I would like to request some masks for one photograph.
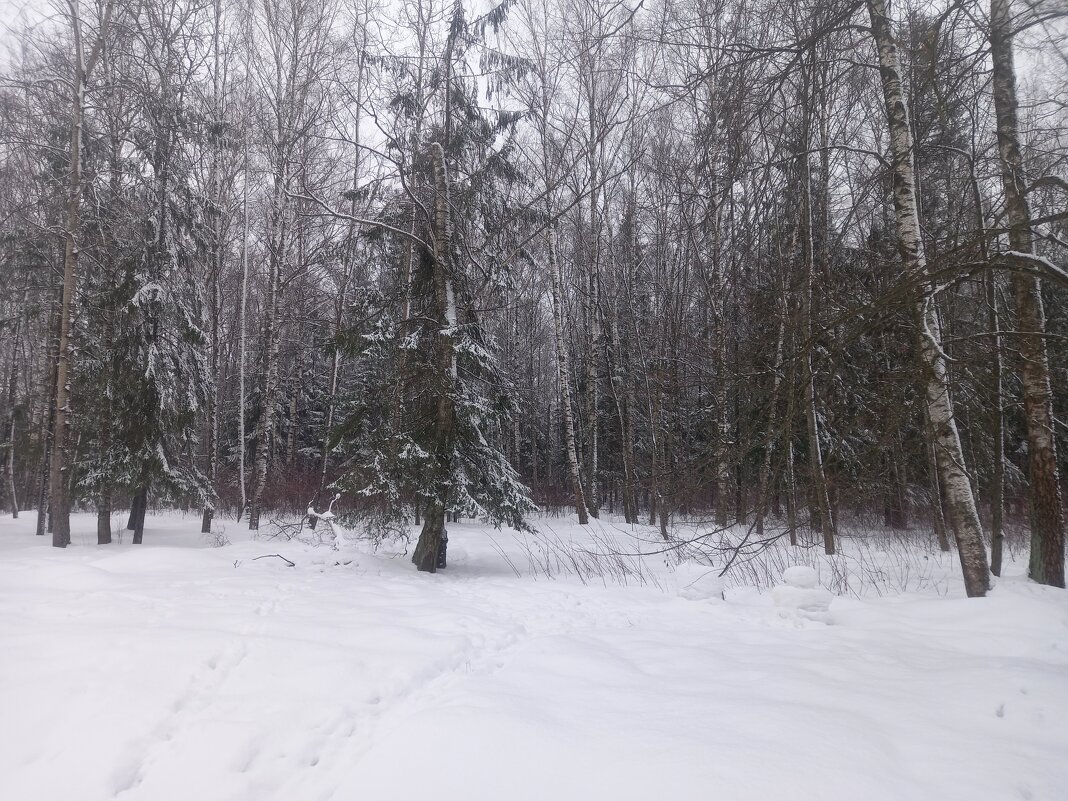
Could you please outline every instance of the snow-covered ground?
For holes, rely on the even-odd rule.
[[[249,540],[234,522],[222,523],[232,544],[210,548],[193,517],[150,517],[143,545],[95,546],[95,520],[76,516],[72,547],[60,552],[33,536],[34,514],[0,523],[0,799],[15,801],[191,801],[349,801],[434,798],[438,801],[811,800],[884,801],[1064,801],[1068,791],[1068,594],[1008,577],[987,599],[965,600],[955,582],[932,582],[929,593],[835,598],[827,614],[805,571],[793,571],[792,588],[769,592],[731,585],[725,594],[706,568],[652,556],[616,565],[606,581],[563,572],[556,547],[468,524],[450,526],[450,568],[435,576],[416,573],[405,556],[348,545],[341,553],[291,542]],[[599,525],[592,536],[560,519],[543,522],[553,541],[617,541],[627,551],[629,534]],[[532,572],[531,556],[539,553],[547,568]]]

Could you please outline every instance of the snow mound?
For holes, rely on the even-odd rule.
[[[815,589],[818,585],[818,576],[815,570],[811,566],[803,565],[798,565],[787,568],[782,574],[782,578],[786,585],[793,587],[807,589]]]
[[[678,593],[680,597],[690,600],[700,601],[709,600],[724,600],[725,579],[718,575],[718,570],[706,565],[697,564],[692,562],[684,562],[676,567],[675,571],[678,583]]]
[[[813,568],[806,566],[794,566],[785,570],[782,577],[785,584],[776,586],[771,591],[773,603],[783,617],[794,617],[824,623],[831,623],[830,604],[833,597],[831,593],[818,585],[817,574]]]

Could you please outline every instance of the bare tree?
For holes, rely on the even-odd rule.
[[[1049,362],[1045,343],[1046,325],[1040,278],[1033,274],[1017,271],[1013,275],[1016,312],[1020,332],[1018,343],[1021,363],[1020,372],[1027,429],[1029,458],[1031,543],[1029,575],[1035,582],[1063,588],[1065,584],[1064,556],[1065,544],[1065,523],[1055,442]],[[1030,207],[1027,198],[1027,184],[1020,141],[1013,47],[1013,21],[1009,0],[991,0],[990,40],[993,69],[993,97],[997,120],[997,138],[1009,231],[1009,245],[1014,256],[1025,261],[1035,259]]]
[[[956,540],[968,596],[983,596],[989,588],[989,571],[981,526],[961,447],[946,370],[946,357],[942,347],[941,324],[929,290],[923,290],[917,302],[917,316],[921,330],[919,347],[924,384],[926,411],[930,422],[941,487]],[[878,53],[881,81],[889,130],[894,179],[894,200],[899,249],[907,276],[919,287],[928,286],[927,264],[917,210],[912,134],[900,74],[900,63],[892,26],[885,0],[867,0],[872,33]]]
[[[84,22],[79,0],[68,0],[67,15],[73,42],[73,73],[71,81],[71,103],[68,198],[65,232],[65,249],[61,293],[54,421],[50,470],[50,500],[53,519],[53,546],[62,548],[70,544],[70,504],[68,479],[69,385],[72,356],[70,345],[71,322],[78,277],[78,262],[82,192],[82,134],[86,104],[87,85],[100,57],[111,23],[115,3],[109,0],[103,6],[98,28],[87,49],[83,36]]]

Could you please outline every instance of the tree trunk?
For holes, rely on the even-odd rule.
[[[731,446],[731,429],[727,406],[728,398],[726,370],[727,335],[722,294],[723,290],[723,282],[717,278],[716,283],[717,296],[716,307],[717,326],[715,352],[716,382],[714,393],[717,419],[716,454],[716,525],[720,528],[725,528],[729,521],[731,489],[730,454]],[[719,268],[717,264],[712,270],[718,276]]]
[[[930,433],[931,425],[925,414],[925,424],[927,431],[927,445],[929,484],[929,491],[931,498],[931,507],[932,521],[936,537],[940,550],[944,552],[949,552],[950,548],[942,502],[942,495],[939,477],[939,467],[932,435]]]
[[[248,193],[249,175],[247,134],[246,132],[242,211],[242,274],[239,312],[240,348],[238,369],[239,373],[238,448],[241,507],[237,516],[238,521],[248,508],[246,464],[247,442],[246,417],[247,388],[246,383],[247,355],[247,308],[249,275],[248,246],[249,223],[248,210]]]
[[[836,549],[835,529],[828,492],[827,478],[824,468],[812,354],[814,342],[813,286],[817,259],[814,242],[814,226],[816,215],[813,193],[809,151],[811,144],[811,107],[813,103],[811,87],[813,76],[807,72],[803,82],[805,107],[800,164],[802,262],[804,270],[803,285],[801,296],[801,322],[803,342],[802,365],[802,382],[805,394],[805,410],[809,449],[810,499],[810,514],[815,524],[812,528],[820,532],[826,555],[834,554]],[[814,57],[809,69],[815,73]]]
[[[298,379],[295,385],[290,399],[285,462],[287,466],[292,466],[295,461],[297,446],[297,422],[298,404],[300,391]]]
[[[222,301],[221,282],[222,261],[221,256],[221,234],[218,221],[213,219],[212,228],[212,294],[210,352],[210,384],[207,407],[207,420],[208,436],[207,440],[208,474],[210,485],[210,495],[205,501],[202,513],[202,533],[210,533],[218,494],[219,434],[220,421],[219,416],[220,344],[220,317]],[[218,178],[213,175],[212,184],[218,183]],[[220,204],[221,200],[217,197],[215,203]],[[241,414],[245,413],[242,405]]]
[[[941,347],[941,326],[929,289],[920,292],[917,310],[922,332],[919,351],[924,374],[926,407],[935,451],[941,488],[946,500],[948,515],[957,543],[967,595],[973,597],[985,595],[989,588],[989,573],[982,529],[969,479],[964,467],[964,458],[954,416],[945,356]],[[885,0],[867,0],[872,32],[879,55],[881,80],[889,129],[894,177],[894,201],[899,248],[907,278],[923,288],[928,277],[917,206],[913,161],[913,143],[900,75],[900,64]]]
[[[991,436],[992,444],[992,457],[990,490],[991,524],[991,572],[996,576],[1001,576],[1004,540],[1004,510],[1005,456],[1004,452],[1005,418],[1003,391],[1003,363],[998,294],[997,274],[990,270],[984,279],[988,326],[992,334],[991,367],[989,390],[989,407],[993,416]],[[969,160],[969,174],[975,214],[980,256],[983,261],[989,261],[989,250],[982,192],[976,172],[975,155],[971,154]]]
[[[320,455],[319,478],[313,505],[318,510],[325,487],[329,464],[330,443],[334,422],[341,365],[341,347],[336,341],[340,334],[352,266],[352,258],[346,260],[341,287],[335,308],[334,331],[335,342],[332,355],[331,367],[330,391],[322,437],[322,443]],[[318,521],[318,517],[312,517],[308,524],[314,529]],[[350,229],[350,237],[354,234]]]
[[[438,555],[442,539],[445,535],[445,512],[437,500],[433,500],[427,506],[420,536],[413,554],[412,561],[420,572],[437,572]]]
[[[553,211],[550,207],[547,211],[549,218],[546,234],[551,290],[553,330],[557,359],[557,377],[560,388],[568,477],[579,521],[583,525],[588,524],[587,508],[582,485],[570,391],[570,362],[564,332],[564,314],[562,285],[557,258],[555,221],[553,217]]]
[[[807,233],[805,286],[802,296],[802,322],[805,341],[802,362],[802,382],[804,387],[806,423],[809,445],[809,467],[811,507],[814,524],[813,529],[820,532],[826,554],[834,554],[836,550],[834,528],[823,461],[818,410],[812,361],[813,335],[814,331],[812,317],[812,287],[813,275],[811,230]],[[811,197],[807,191],[804,196]]]
[[[651,375],[649,391],[649,405],[651,449],[651,482],[649,504],[649,526],[656,525],[659,511],[665,506],[664,489],[666,470],[666,451],[664,440],[666,436],[663,415],[663,377],[661,368],[658,366]],[[664,360],[659,359],[661,365]]]
[[[789,538],[791,546],[798,546],[797,527],[797,498],[794,449],[792,438],[787,443],[786,470],[787,494],[787,523],[789,531]]]
[[[991,434],[992,444],[992,468],[990,492],[991,522],[991,573],[1000,577],[1002,569],[1004,540],[1004,487],[1005,467],[1004,444],[1004,402],[1002,396],[1002,364],[1000,336],[996,333],[1000,325],[997,297],[996,273],[990,272],[985,278],[989,326],[994,335],[990,384],[990,404],[993,421]]]
[[[86,86],[107,34],[114,3],[110,0],[104,6],[96,40],[88,58],[84,57],[80,16],[76,5],[72,5],[70,19],[74,51],[74,66],[69,154],[70,158],[63,272],[61,295],[56,377],[54,427],[50,463],[49,495],[53,538],[53,546],[64,548],[70,543],[70,501],[68,480],[71,467],[67,463],[67,445],[70,404],[69,382],[72,356],[70,342],[72,311],[77,282],[82,185],[81,146]]]
[[[218,491],[219,390],[220,370],[220,318],[222,302],[222,236],[221,221],[223,202],[219,160],[220,148],[218,143],[212,143],[209,190],[211,199],[209,256],[211,292],[211,327],[209,343],[210,384],[206,411],[208,435],[207,452],[210,490],[202,509],[202,533],[210,533]],[[213,74],[212,112],[216,124],[220,124],[222,77],[220,38],[222,34],[222,0],[213,0],[214,28],[212,34]]]
[[[58,350],[58,310],[53,299],[50,321],[49,351],[47,360],[49,380],[49,388],[47,412],[43,420],[42,442],[43,452],[38,489],[36,531],[36,535],[43,536],[46,532],[47,522],[50,517],[49,502],[50,494],[50,468],[55,415],[56,369],[56,354]]]
[[[143,489],[139,489],[134,495],[131,501],[130,511],[126,528],[131,531],[136,530],[139,521],[143,515],[143,507],[146,502],[147,491]]]
[[[772,384],[769,402],[767,431],[766,429],[759,481],[755,524],[758,538],[764,538],[764,524],[769,504],[769,494],[771,486],[772,464],[778,424],[779,398],[783,360],[786,316],[784,312],[780,317],[777,332],[775,353],[772,366]]]
[[[1028,436],[1031,540],[1029,575],[1035,582],[1065,588],[1064,552],[1065,526],[1054,434],[1050,371],[1045,342],[1045,318],[1040,279],[1017,270],[1013,277],[1016,310],[1020,335],[1017,340],[1021,361],[1021,381]],[[997,134],[1002,180],[1009,226],[1009,245],[1015,253],[1034,255],[1030,210],[1026,195],[1026,183],[1018,129],[1016,81],[1013,54],[1013,33],[1009,0],[991,0],[991,51],[993,67],[993,97],[997,120]]]
[[[797,394],[797,379],[796,358],[792,358],[790,364],[787,383],[787,409],[784,421],[784,443],[786,451],[785,457],[787,524],[791,546],[798,546],[797,495],[797,489],[794,444],[794,436],[797,413],[796,406]],[[796,347],[792,349],[796,353]]]
[[[132,544],[142,544],[144,528],[147,512],[148,488],[147,484],[142,486],[137,496],[136,513],[132,510],[131,515],[132,526],[128,526],[134,530]]]
[[[15,483],[15,409],[17,396],[18,360],[22,327],[22,313],[20,308],[16,315],[11,361],[8,377],[7,396],[7,408],[4,429],[4,473],[3,482],[12,516],[15,520],[20,515]]]
[[[97,496],[97,527],[98,545],[110,544],[112,540],[111,533],[112,496],[113,488],[112,479],[108,476],[104,476]],[[99,445],[101,454],[106,454],[110,452],[113,433],[113,408],[111,387],[108,387],[108,400],[101,425],[100,441]],[[114,385],[114,374],[108,378],[110,383]],[[108,332],[113,336],[113,330]]]
[[[80,225],[81,187],[81,143],[85,86],[85,78],[82,67],[82,48],[79,21],[72,15],[75,47],[75,72],[71,129],[69,146],[70,166],[63,274],[61,293],[59,335],[57,356],[55,404],[49,486],[50,512],[52,520],[53,546],[63,548],[70,543],[70,512],[66,478],[69,467],[66,462],[70,395],[69,391],[71,354],[70,337],[73,301],[76,288],[79,251],[77,241]]]
[[[142,542],[147,509],[148,488],[147,483],[143,483],[138,491],[132,500],[130,513],[126,529],[134,531],[133,544],[141,544]]]
[[[621,453],[623,470],[622,493],[622,502],[625,522],[629,524],[637,522],[636,515],[633,511],[634,504],[632,499],[635,489],[635,469],[633,443],[629,436],[632,429],[631,418],[631,408],[627,402],[627,388],[633,384],[627,371],[623,350],[618,312],[613,308],[612,319],[610,323],[612,360],[610,385],[619,423]]]
[[[314,508],[318,509],[325,489],[329,465],[330,445],[333,430],[342,361],[340,343],[337,341],[341,333],[344,320],[344,313],[348,303],[348,290],[356,260],[356,239],[357,233],[355,224],[351,224],[348,230],[348,239],[341,282],[335,302],[333,328],[334,345],[331,359],[330,388],[326,416],[323,429],[320,457],[319,475],[314,504]],[[350,215],[356,217],[360,154],[357,150],[356,163],[353,168],[352,183],[353,195],[350,206]],[[357,95],[362,98],[363,72],[363,64],[361,56]],[[318,518],[312,517],[309,523],[313,529],[317,523]],[[413,246],[409,242],[407,251]],[[359,135],[357,124],[357,141]],[[357,109],[357,123],[359,118]]]
[[[437,393],[436,412],[436,494],[427,505],[424,523],[412,560],[420,572],[437,572],[438,556],[445,534],[445,515],[449,507],[449,487],[452,468],[451,457],[455,435],[455,397],[457,377],[456,353],[451,333],[457,322],[456,302],[451,271],[453,264],[449,202],[449,179],[443,146],[436,142],[431,145],[435,185],[433,277],[437,321],[434,387]]]
[[[249,513],[249,530],[259,530],[264,492],[266,488],[278,382],[278,358],[279,344],[278,313],[282,266],[287,245],[287,203],[281,188],[286,179],[287,166],[280,163],[275,177],[277,188],[275,194],[276,224],[278,228],[277,237],[272,244],[269,261],[268,291],[265,304],[263,336],[264,358],[260,412],[255,434],[256,445],[255,478]]]
[[[590,515],[596,519],[599,515],[598,459],[599,443],[599,424],[598,420],[599,402],[599,364],[601,332],[599,314],[599,282],[596,270],[596,244],[588,284],[587,314],[588,332],[586,375],[586,409],[588,424],[588,444],[589,454],[587,464],[587,505]]]
[[[98,545],[110,544],[112,541],[111,528],[112,502],[110,492],[102,493],[98,500],[97,507],[97,537]]]
[[[638,487],[639,480],[636,453],[636,430],[637,402],[636,381],[629,371],[624,378],[625,385],[624,396],[626,412],[623,435],[623,444],[625,460],[629,461],[630,468],[629,491],[629,498],[624,498],[630,502],[629,522],[637,525],[639,516]],[[632,361],[630,371],[634,369]]]
[[[909,527],[909,508],[907,491],[908,487],[907,472],[907,464],[903,451],[900,432],[895,435],[894,445],[889,455],[889,513],[888,526],[895,530],[906,531]]]

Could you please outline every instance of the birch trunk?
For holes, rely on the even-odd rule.
[[[249,513],[249,530],[255,530],[259,528],[264,493],[266,486],[278,382],[278,353],[279,349],[278,314],[282,263],[287,243],[287,206],[282,189],[286,167],[280,164],[276,179],[275,198],[277,237],[271,248],[269,259],[268,289],[264,314],[263,345],[265,352],[261,399],[262,405],[255,433],[256,445],[255,478]]]
[[[55,416],[56,371],[58,347],[58,307],[55,296],[53,277],[52,282],[53,296],[49,318],[49,346],[46,361],[48,369],[49,385],[47,412],[43,417],[44,426],[42,432],[43,451],[38,492],[36,535],[41,537],[46,533],[47,523],[51,516],[49,508],[50,488],[50,469]]]
[[[79,248],[77,241],[80,229],[82,184],[81,143],[84,115],[86,86],[107,35],[114,4],[111,0],[104,6],[96,40],[87,60],[84,56],[79,0],[67,0],[74,47],[74,66],[69,153],[70,158],[63,277],[61,293],[53,435],[50,462],[49,496],[52,519],[53,546],[64,548],[70,543],[70,505],[67,456],[68,421],[70,410],[69,376],[72,357],[70,343],[71,320],[74,296],[76,292]]]
[[[717,321],[716,344],[715,348],[716,386],[714,392],[717,418],[717,447],[716,522],[718,527],[725,528],[729,520],[731,489],[730,455],[731,447],[731,429],[728,412],[728,395],[726,362],[727,358],[727,339],[723,283],[719,276],[719,264],[714,264],[713,269],[715,276],[715,310]]]
[[[813,284],[817,265],[817,258],[814,240],[814,227],[817,213],[812,184],[809,152],[812,138],[812,113],[809,109],[814,103],[812,87],[813,75],[806,72],[803,84],[805,108],[802,134],[800,167],[801,211],[801,239],[804,274],[801,302],[801,322],[803,342],[802,379],[805,395],[805,417],[809,444],[810,514],[815,524],[812,528],[820,532],[826,554],[830,555],[836,552],[835,532],[824,466],[812,355],[814,344]],[[810,69],[813,74],[816,69],[814,56]]]
[[[239,521],[248,509],[246,463],[247,441],[246,418],[247,387],[246,382],[247,356],[247,307],[249,274],[248,245],[249,220],[248,213],[248,184],[249,180],[248,159],[248,144],[246,135],[244,179],[242,202],[242,269],[241,290],[239,311],[240,347],[238,371],[239,375],[239,397],[238,430],[239,444],[238,452],[239,464],[239,478],[241,505],[237,518]]]
[[[583,525],[588,524],[588,517],[581,479],[570,390],[570,362],[564,334],[563,305],[563,293],[556,248],[556,228],[551,207],[547,212],[550,216],[546,234],[551,290],[553,330],[557,359],[557,375],[560,391],[568,474],[579,522]]]
[[[941,324],[928,291],[922,291],[917,311],[921,327],[919,351],[923,371],[925,401],[942,492],[945,496],[949,520],[955,536],[967,594],[971,597],[984,596],[989,588],[989,572],[981,525],[973,492],[967,475],[950,392],[945,356],[941,347]],[[900,63],[885,0],[867,0],[872,33],[878,51],[881,79],[892,151],[894,199],[898,244],[907,278],[922,288],[927,280],[927,267],[918,215],[913,160],[913,144],[900,74]]]
[[[811,352],[813,345],[814,332],[812,316],[812,293],[813,271],[811,229],[806,234],[806,270],[804,288],[802,295],[802,322],[805,341],[802,363],[802,378],[805,394],[806,424],[809,443],[809,470],[811,486],[812,510],[816,519],[814,528],[820,531],[826,555],[834,554],[836,549],[833,523],[822,454],[819,419]],[[805,191],[805,204],[809,209],[810,192]]]
[[[612,348],[612,373],[610,385],[619,423],[621,451],[623,471],[622,504],[626,523],[637,523],[636,516],[633,510],[634,478],[635,470],[633,444],[628,435],[632,429],[630,421],[631,414],[627,399],[627,389],[634,383],[629,380],[623,353],[618,310],[613,309],[610,325]]]
[[[636,442],[637,438],[636,429],[637,401],[636,382],[631,375],[625,379],[625,400],[627,412],[625,424],[623,448],[630,465],[630,522],[635,524],[639,523],[639,478],[636,454]]]
[[[622,493],[622,503],[625,522],[629,524],[637,523],[636,484],[636,470],[633,431],[633,404],[630,390],[632,383],[624,372],[619,380],[614,382],[615,398],[620,427],[623,472]],[[621,364],[618,368],[622,373],[623,368]]]
[[[332,355],[329,399],[322,437],[318,483],[313,507],[318,509],[325,487],[329,464],[330,442],[332,435],[337,403],[337,396],[341,366],[341,348],[336,341],[341,331],[344,312],[347,304],[348,288],[353,267],[354,258],[351,253],[345,262],[342,280],[335,305],[334,330],[335,343]],[[313,529],[317,525],[318,518],[312,517],[309,523]],[[350,229],[350,237],[355,235],[354,229]]]
[[[353,269],[355,257],[351,245],[344,266],[342,279],[335,305],[335,311],[333,331],[335,341],[331,360],[330,387],[326,417],[323,429],[319,471],[319,478],[313,507],[318,509],[324,492],[329,465],[330,441],[332,436],[337,404],[337,398],[342,360],[341,355],[341,348],[337,340],[341,332],[344,316],[344,311],[347,306],[348,289]],[[318,521],[318,517],[312,517],[308,524],[314,529]],[[351,226],[349,232],[350,241],[356,235],[355,226]],[[355,215],[355,197],[352,202],[351,214]],[[356,171],[354,170],[353,190],[356,188]]]
[[[280,213],[281,218],[278,223],[281,227],[276,244],[268,258],[269,274],[267,281],[267,299],[264,312],[264,345],[265,353],[261,416],[256,425],[255,437],[256,443],[255,481],[252,487],[252,497],[249,509],[249,530],[254,531],[260,528],[260,516],[262,511],[264,490],[267,486],[267,466],[270,455],[270,442],[274,421],[274,401],[278,392],[278,308],[282,268],[281,264],[286,240],[284,213]]]
[[[727,360],[727,331],[725,293],[721,255],[720,229],[721,219],[719,204],[714,199],[710,222],[710,274],[706,283],[709,294],[709,307],[713,312],[715,327],[714,357],[715,385],[713,394],[716,417],[716,482],[715,519],[717,527],[724,528],[728,525],[731,476],[730,470],[731,430],[728,411]],[[714,195],[717,191],[714,176],[710,181],[709,192]],[[711,157],[712,163],[716,163],[717,157]]]
[[[791,437],[787,442],[786,467],[787,499],[787,524],[791,546],[798,546],[797,527],[797,498],[795,464],[794,446],[791,433]]]
[[[80,21],[77,3],[71,5],[71,21],[74,37],[75,72],[69,149],[70,165],[63,274],[61,290],[59,333],[57,356],[55,401],[49,486],[50,511],[52,520],[53,546],[63,548],[70,543],[69,498],[67,492],[67,447],[69,404],[69,377],[71,357],[70,336],[73,299],[76,290],[78,259],[77,238],[79,234],[82,190],[81,167],[81,144],[86,76],[84,72]]]
[[[348,231],[348,246],[344,262],[342,278],[335,303],[333,327],[334,345],[331,362],[330,392],[323,431],[318,484],[315,497],[314,508],[318,509],[324,492],[329,465],[330,443],[333,432],[342,359],[340,346],[337,340],[341,332],[348,301],[348,290],[356,259],[356,225],[351,224]],[[367,26],[364,24],[358,68],[356,93],[357,103],[354,110],[355,122],[354,128],[357,147],[352,175],[353,196],[350,205],[350,214],[355,218],[357,210],[357,193],[362,152],[360,148],[360,103],[364,95],[364,55],[367,45]],[[409,313],[410,293],[406,287],[406,299],[405,320]],[[309,521],[313,528],[319,519],[314,517]],[[410,253],[412,246],[409,242],[406,251]]]
[[[1021,381],[1028,436],[1029,462],[1031,543],[1029,577],[1039,583],[1063,588],[1065,584],[1064,556],[1065,526],[1054,434],[1050,371],[1045,342],[1045,317],[1040,280],[1035,276],[1018,271],[1012,274],[1019,331],[1018,344],[1021,361]],[[991,0],[991,52],[993,67],[993,97],[997,120],[997,139],[1009,227],[1009,245],[1014,252],[1030,255],[1034,253],[1030,210],[1026,195],[1026,182],[1020,145],[1013,49],[1013,33],[1009,0]]]
[[[582,470],[577,442],[573,404],[571,396],[571,366],[566,335],[566,310],[557,249],[557,214],[554,202],[554,193],[558,178],[558,161],[551,149],[551,135],[547,119],[552,100],[552,96],[543,52],[539,51],[537,65],[540,84],[539,103],[534,104],[541,149],[542,168],[547,188],[545,204],[547,257],[550,280],[550,294],[557,377],[560,393],[565,453],[567,464],[567,476],[580,525],[587,525],[589,520],[587,505],[582,483]]]
[[[1000,336],[996,333],[1000,327],[995,273],[990,272],[985,279],[989,327],[994,332],[990,387],[990,405],[994,417],[991,435],[993,448],[990,495],[991,517],[991,572],[996,576],[1001,576],[1004,540],[1004,478],[1005,474],[1004,439],[1004,404],[1002,396],[1002,364]]]
[[[219,403],[220,353],[219,330],[220,325],[221,289],[218,272],[213,271],[213,284],[212,291],[213,301],[210,346],[211,350],[210,361],[211,386],[209,390],[207,414],[208,422],[208,439],[207,443],[208,461],[208,477],[210,482],[212,495],[204,503],[202,518],[202,533],[210,532],[215,510],[215,501],[218,492],[219,432]],[[222,267],[217,263],[217,269]]]
[[[656,433],[663,430],[661,412],[661,379],[659,367],[647,370],[647,403],[649,411],[650,459],[649,526],[655,525],[657,521],[657,512],[661,499],[661,472],[663,463],[660,450],[661,437]]]
[[[111,450],[114,433],[114,402],[117,377],[117,363],[113,360],[109,370],[105,392],[107,399],[101,423],[99,448],[101,453],[107,454]],[[99,491],[97,502],[97,531],[98,545],[110,544],[112,540],[111,525],[111,518],[113,503],[113,486],[110,478],[105,477]],[[115,326],[114,313],[108,312],[106,335],[109,341],[113,339]],[[117,192],[113,192],[112,197],[116,197]]]
[[[946,529],[946,523],[943,511],[941,486],[939,476],[939,469],[935,446],[931,434],[931,425],[925,413],[924,417],[927,433],[928,444],[927,449],[929,483],[931,502],[932,522],[937,542],[941,551],[946,552],[950,551],[950,545]]]
[[[585,77],[585,88],[588,106],[588,147],[587,158],[590,186],[589,206],[590,224],[590,234],[588,254],[588,293],[586,303],[588,333],[586,372],[586,410],[588,421],[588,436],[589,456],[587,464],[588,474],[586,499],[590,515],[596,519],[599,515],[599,471],[598,467],[599,445],[599,365],[601,342],[599,279],[601,232],[599,171],[598,148],[600,141],[598,135],[595,109],[598,105],[597,83],[586,52],[582,60],[589,72]]]
[[[217,479],[218,469],[220,353],[220,318],[222,301],[221,284],[222,263],[221,220],[222,198],[218,143],[212,145],[209,185],[211,202],[209,259],[212,303],[211,308],[210,355],[209,359],[210,383],[207,404],[207,417],[208,439],[207,443],[208,475],[211,487],[209,496],[205,501],[202,514],[202,533],[210,532],[215,510],[215,499],[218,493]],[[213,112],[218,123],[221,102],[221,59],[220,44],[222,13],[221,0],[214,0],[214,27],[212,43],[213,61]]]
[[[772,368],[772,386],[770,396],[768,422],[759,482],[759,492],[757,500],[756,529],[759,538],[763,538],[765,517],[768,509],[769,494],[771,486],[772,463],[778,423],[779,399],[783,361],[786,321],[785,308],[779,319],[775,353]]]
[[[588,285],[587,311],[588,331],[586,374],[586,411],[588,423],[588,443],[589,455],[587,465],[587,505],[590,515],[596,519],[599,515],[598,471],[599,429],[598,420],[599,398],[599,379],[598,362],[601,336],[599,314],[599,283],[596,270],[596,256],[593,256]]]
[[[797,398],[798,394],[797,375],[796,340],[791,344],[791,354],[786,382],[786,390],[787,406],[784,421],[785,467],[787,525],[791,546],[799,545],[798,540],[796,462],[794,446],[794,440],[797,415]],[[796,329],[792,333],[796,338]]]
[[[3,482],[13,519],[19,518],[19,508],[14,477],[15,429],[15,406],[17,397],[18,359],[22,328],[22,314],[20,309],[16,314],[15,328],[13,336],[12,354],[7,386],[7,406],[4,429],[4,475]]]

